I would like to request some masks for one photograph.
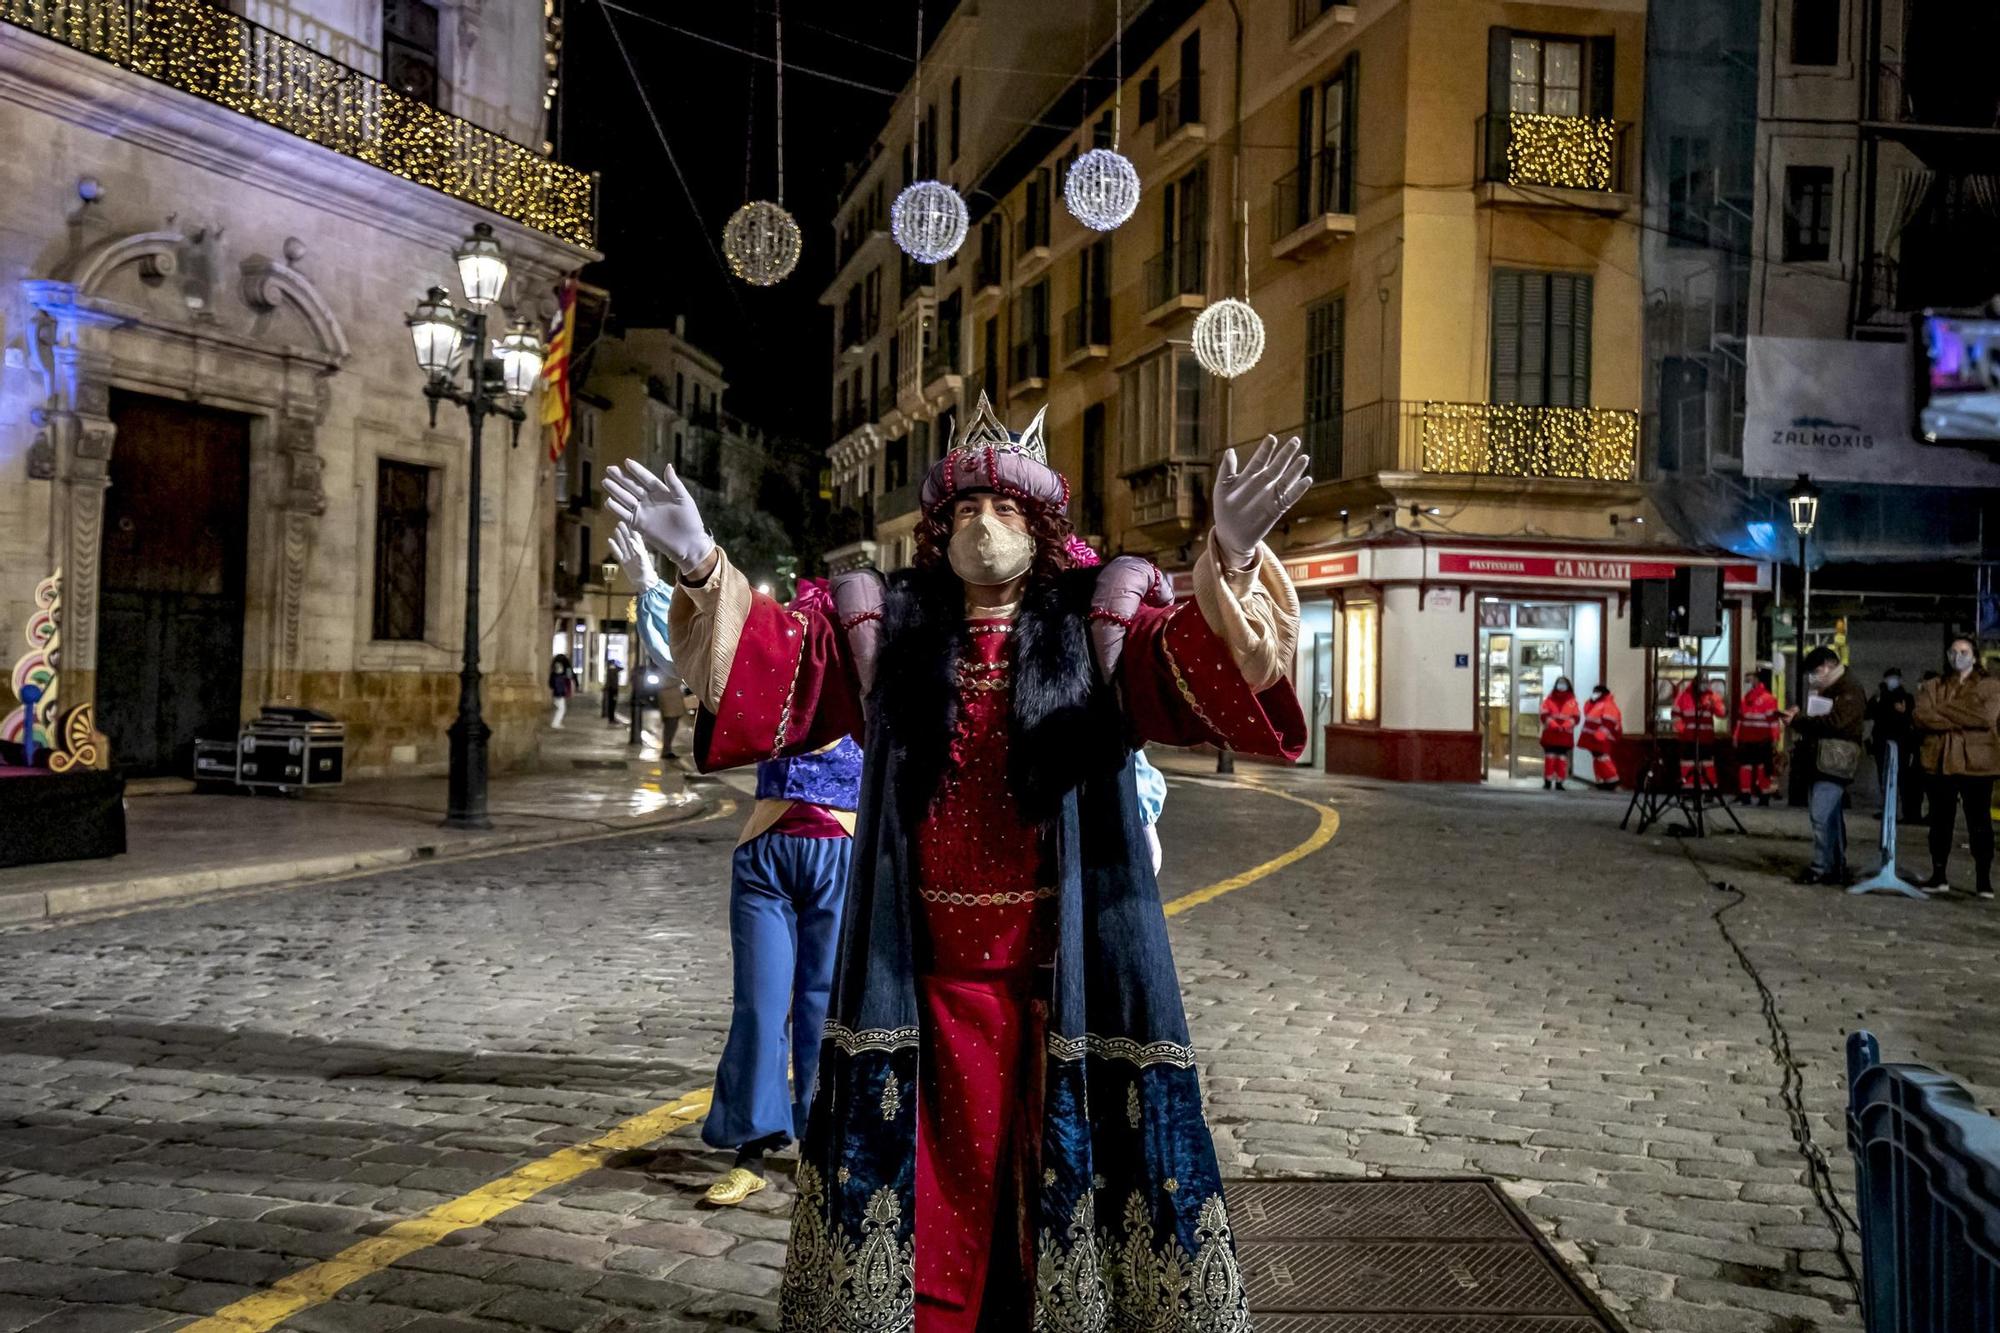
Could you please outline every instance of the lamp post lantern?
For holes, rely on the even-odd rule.
[[[487,804],[489,726],[483,721],[479,656],[479,593],[483,423],[488,414],[511,420],[514,446],[526,416],[523,403],[540,376],[544,348],[525,323],[517,320],[504,338],[488,345],[488,316],[504,292],[510,268],[490,225],[482,221],[454,254],[466,306],[454,307],[443,287],[432,287],[407,319],[418,363],[424,374],[431,424],[435,427],[439,403],[447,400],[466,409],[470,427],[465,613],[458,713],[450,728],[447,828],[490,829]]]
[[[1804,694],[1802,662],[1806,651],[1806,623],[1809,606],[1810,573],[1807,561],[1808,539],[1817,522],[1821,493],[1802,472],[1786,497],[1791,523],[1798,537],[1799,564],[1801,571],[1794,652],[1791,675],[1792,706],[1801,706]]]

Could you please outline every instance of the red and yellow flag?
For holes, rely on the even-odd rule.
[[[547,430],[550,461],[559,460],[566,447],[571,427],[572,411],[570,372],[573,349],[578,280],[573,275],[564,279],[558,289],[557,309],[550,327],[542,379],[541,420]]]

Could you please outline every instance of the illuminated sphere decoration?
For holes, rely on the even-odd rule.
[[[891,205],[891,231],[899,247],[918,262],[934,264],[950,258],[961,246],[968,230],[969,214],[963,198],[949,184],[936,180],[917,181],[901,191]]]
[[[1083,225],[1097,231],[1112,231],[1131,217],[1138,206],[1141,189],[1137,168],[1126,158],[1111,149],[1097,148],[1083,154],[1070,166],[1064,184],[1064,197],[1067,208]]]
[[[1265,331],[1261,318],[1247,302],[1234,298],[1225,298],[1206,307],[1196,319],[1192,332],[1193,351],[1202,367],[1220,378],[1233,379],[1253,367],[1261,356],[1265,343]]]
[[[733,273],[748,284],[761,287],[773,286],[791,274],[801,254],[801,231],[793,217],[777,203],[760,200],[744,204],[728,219],[723,230],[723,252]]]

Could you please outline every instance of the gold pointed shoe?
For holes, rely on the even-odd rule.
[[[764,1177],[743,1167],[734,1167],[709,1187],[704,1196],[704,1203],[711,1206],[728,1207],[739,1205],[751,1196],[767,1188],[768,1182]]]

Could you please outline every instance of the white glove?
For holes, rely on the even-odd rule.
[[[611,548],[622,567],[628,580],[643,594],[660,581],[652,555],[642,538],[624,521],[616,525],[610,540]]]
[[[692,574],[702,566],[715,546],[689,493],[670,465],[665,470],[665,478],[657,477],[636,461],[628,459],[624,464],[607,467],[603,477],[608,509],[624,524],[629,524],[644,542],[662,551],[683,574]]]
[[[1225,451],[1214,486],[1213,511],[1214,536],[1225,570],[1241,570],[1250,566],[1261,542],[1313,484],[1305,473],[1309,460],[1296,436],[1281,446],[1274,435],[1267,435],[1246,466],[1239,469],[1235,449]]]
[[[1150,851],[1152,862],[1152,867],[1156,875],[1159,871],[1163,863],[1163,851],[1161,842],[1154,826],[1147,824],[1144,829]]]

